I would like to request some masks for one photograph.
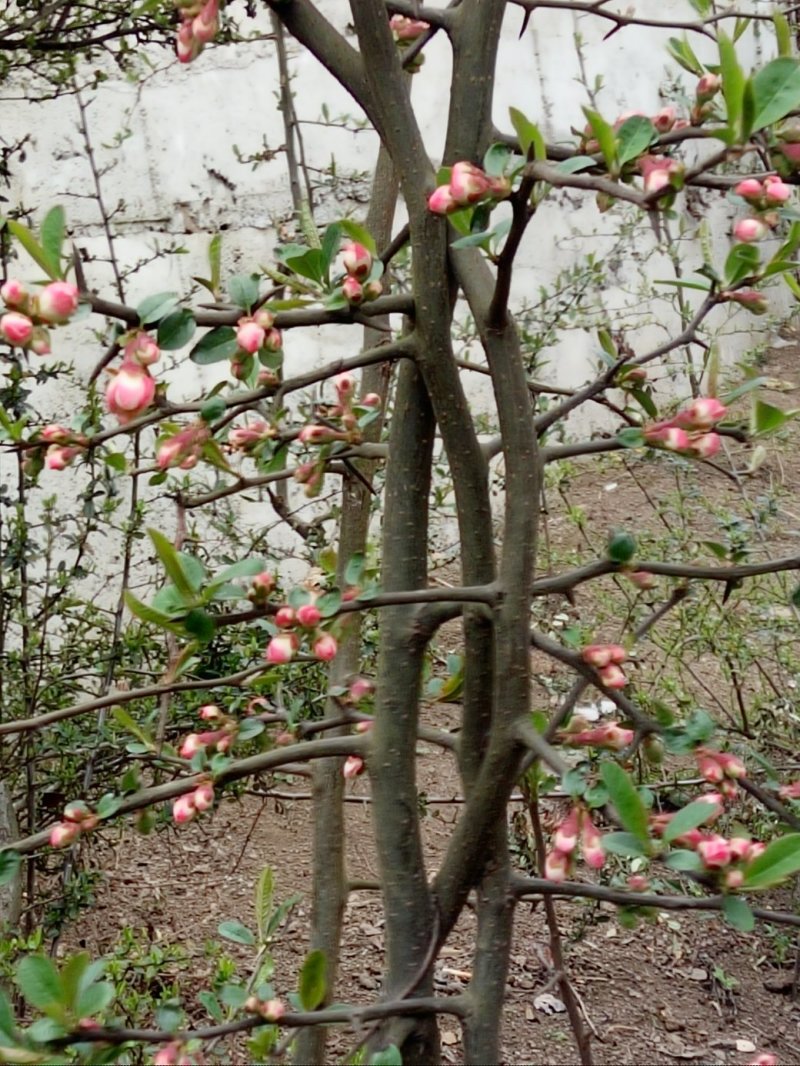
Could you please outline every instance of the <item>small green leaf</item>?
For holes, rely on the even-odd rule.
[[[649,845],[649,838],[647,812],[640,796],[628,775],[619,764],[606,759],[601,766],[601,777],[608,790],[610,798],[624,828],[631,833],[645,846]]]
[[[217,395],[209,398],[204,404],[200,412],[201,418],[207,423],[212,423],[222,417],[227,408],[226,403],[222,396]]]
[[[559,163],[556,168],[558,172],[566,174],[573,174],[589,168],[598,166],[597,160],[590,156],[584,155],[578,155],[570,158]]]
[[[262,944],[268,941],[268,922],[273,909],[274,891],[274,875],[271,866],[266,866],[262,871],[256,886],[255,903],[255,913],[259,939]]]
[[[198,994],[198,1000],[206,1009],[211,1018],[217,1023],[221,1023],[224,1019],[224,1013],[217,997],[211,991],[205,990]]]
[[[584,106],[583,110],[593,134],[599,145],[607,167],[610,172],[615,174],[618,170],[617,147],[615,134],[612,126],[597,112]]]
[[[645,438],[642,430],[634,427],[630,427],[620,431],[617,435],[616,439],[624,448],[631,448],[640,447],[645,444]]]
[[[0,1036],[4,1043],[16,1043],[16,1030],[14,1017],[9,1000],[1,988],[0,990]]]
[[[48,255],[27,227],[23,224],[15,220],[6,219],[5,223],[8,229],[38,266],[52,279],[59,280],[60,272],[54,268]]]
[[[222,584],[231,582],[244,577],[252,577],[262,572],[266,569],[266,565],[263,559],[259,558],[247,558],[239,561],[227,567],[213,576],[214,584]]]
[[[754,396],[752,405],[750,426],[752,435],[765,435],[781,429],[793,416],[795,412],[787,412]]]
[[[620,167],[644,153],[657,136],[655,128],[651,120],[643,116],[632,116],[623,122],[616,133],[617,151]]]
[[[333,616],[339,611],[342,601],[341,593],[337,590],[332,591],[324,594],[316,601],[316,605],[325,619]]]
[[[228,282],[228,293],[233,303],[249,312],[258,301],[260,281],[260,274],[250,274],[234,275]]]
[[[142,326],[156,324],[173,312],[178,305],[179,299],[178,294],[166,292],[152,295],[144,299],[136,308]]]
[[[602,836],[603,847],[607,852],[628,857],[643,857],[647,854],[638,838],[634,834],[625,832],[613,832]]]
[[[362,244],[373,256],[377,256],[377,250],[374,239],[367,229],[351,219],[343,219],[338,223],[342,231],[352,240]]]
[[[683,39],[677,38],[671,38],[668,40],[667,49],[679,65],[690,73],[699,78],[706,72],[704,68],[684,37]]]
[[[780,883],[800,869],[800,834],[789,834],[772,841],[763,853],[746,866],[743,889],[758,889],[770,887]]]
[[[223,1004],[227,1007],[237,1010],[241,1009],[249,997],[248,989],[244,986],[231,983],[226,983],[222,988],[220,992],[220,998]]]
[[[750,276],[758,275],[760,267],[760,254],[758,248],[751,244],[740,243],[735,245],[731,250],[726,260],[724,271],[726,280],[726,285],[731,286]]]
[[[218,291],[220,283],[221,261],[222,235],[219,233],[213,236],[209,244],[208,253],[208,259],[211,276],[210,280],[213,293]]]
[[[40,233],[42,248],[52,268],[53,276],[63,277],[63,272],[61,268],[61,255],[65,232],[65,215],[62,206],[54,206],[46,215],[42,223]]]
[[[218,930],[219,935],[225,939],[233,942],[249,946],[255,945],[256,941],[252,931],[240,922],[235,920],[230,920],[219,923]]]
[[[327,959],[323,951],[317,949],[312,951],[306,956],[300,972],[298,989],[300,1001],[304,1010],[309,1011],[316,1010],[324,1001],[327,989]]]
[[[103,460],[111,469],[121,473],[125,472],[127,468],[127,459],[123,453],[113,452],[108,452],[103,455]]]
[[[0,885],[4,885],[13,881],[18,874],[21,860],[20,854],[13,850],[5,849],[0,852]]]
[[[363,576],[365,565],[365,558],[364,554],[359,552],[352,555],[347,564],[344,576],[344,581],[346,585],[357,585],[361,580]]]
[[[683,835],[689,831],[707,822],[716,808],[715,803],[700,799],[691,803],[675,813],[669,822],[663,834],[663,840],[668,843]]]
[[[505,173],[506,167],[511,156],[511,150],[507,145],[495,142],[489,146],[484,156],[483,163],[483,169],[490,177],[500,177]]]
[[[740,141],[741,135],[739,124],[741,115],[745,81],[745,77],[737,58],[733,42],[723,31],[719,30],[717,36],[720,58],[720,72],[722,80],[722,90],[726,105],[730,143],[736,143]]]
[[[264,722],[252,717],[244,720],[241,724],[238,732],[236,736],[237,740],[243,742],[253,738],[263,733],[266,728]]]
[[[190,582],[184,570],[179,553],[167,537],[154,528],[148,528],[148,533],[158,556],[167,574],[179,592],[188,602],[192,602],[195,596],[195,589]]]
[[[17,967],[15,980],[22,994],[29,1005],[40,1010],[50,1013],[54,1007],[64,1008],[64,989],[55,965],[50,958],[40,955],[28,955],[21,960]]]
[[[321,249],[326,283],[330,282],[330,269],[334,259],[338,252],[341,243],[342,233],[342,228],[337,222],[328,226],[325,231],[323,236]]]
[[[91,983],[81,990],[74,1007],[75,1016],[82,1017],[96,1016],[106,1009],[113,1001],[115,997],[115,988],[109,981]]]
[[[772,18],[775,31],[777,47],[779,56],[784,57],[791,57],[792,51],[792,31],[787,17],[778,11],[774,11]]]
[[[227,325],[209,331],[195,344],[190,353],[190,359],[198,365],[209,365],[232,358],[239,350],[235,330]]]
[[[196,324],[193,313],[188,309],[184,308],[172,312],[160,321],[157,332],[157,340],[159,347],[165,350],[177,350],[183,348],[192,338],[196,329]]]
[[[96,811],[97,815],[102,819],[112,817],[119,809],[122,803],[122,798],[111,793],[107,793],[101,797],[97,804]]]
[[[169,630],[175,633],[180,632],[180,627],[174,623],[171,615],[162,612],[140,601],[128,590],[124,590],[123,595],[126,605],[131,612],[141,620]]]
[[[216,631],[215,623],[212,615],[199,608],[194,608],[187,613],[183,621],[186,632],[201,643],[209,643],[213,638]]]
[[[740,932],[752,932],[755,926],[755,917],[752,910],[745,900],[735,895],[726,895],[722,904],[722,913],[727,923]]]
[[[515,107],[509,107],[509,114],[510,120],[519,140],[522,156],[531,157],[531,148],[533,148],[533,154],[532,158],[538,161],[544,161],[547,157],[545,141],[537,126]]]

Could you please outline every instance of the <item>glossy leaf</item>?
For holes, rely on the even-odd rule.
[[[601,777],[608,790],[611,801],[616,810],[623,827],[645,845],[649,844],[648,822],[646,809],[639,794],[629,776],[617,763],[607,760],[602,763]]]
[[[547,155],[545,141],[536,124],[529,120],[521,111],[514,107],[509,107],[509,114],[510,120],[519,140],[522,155],[531,158],[531,148],[533,149],[532,158],[539,161],[545,160]]]
[[[298,989],[300,1001],[304,1010],[309,1011],[317,1009],[324,1001],[327,989],[327,959],[323,951],[317,949],[312,951],[306,956],[300,972]]]
[[[163,349],[168,351],[182,349],[192,338],[196,330],[196,324],[193,313],[188,309],[184,308],[173,312],[160,321],[157,332],[157,344]]]
[[[752,82],[755,112],[753,122],[753,132],[757,131],[778,121],[800,106],[800,61],[786,56],[782,56],[771,61],[753,76]]]
[[[166,292],[152,295],[144,299],[136,308],[142,326],[156,324],[173,312],[177,306],[179,301],[177,294]]]
[[[751,908],[745,900],[738,896],[728,895],[723,899],[722,913],[727,923],[740,932],[752,932],[755,926],[755,917]]]
[[[61,267],[61,256],[66,227],[64,209],[60,206],[54,206],[46,215],[42,223],[40,233],[42,248],[47,259],[51,265],[54,276],[63,277],[63,271]]]
[[[800,833],[789,834],[772,841],[761,855],[752,861],[746,868],[743,889],[758,889],[770,887],[779,883],[800,870]]]
[[[668,824],[663,835],[664,841],[668,843],[683,835],[689,831],[707,822],[716,806],[713,802],[700,799],[693,802],[675,813]]]
[[[234,329],[228,326],[223,326],[212,330],[205,334],[194,346],[190,354],[190,359],[198,365],[209,365],[232,358],[239,350]]]
[[[221,937],[232,942],[248,946],[255,946],[256,940],[251,930],[241,923],[235,920],[230,920],[219,923],[218,932]]]

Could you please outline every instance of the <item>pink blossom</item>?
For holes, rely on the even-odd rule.
[[[53,444],[47,450],[45,457],[45,467],[50,470],[61,471],[67,468],[72,462],[84,450],[80,447],[71,447]]]
[[[314,642],[313,649],[316,658],[323,661],[330,661],[335,657],[338,651],[338,645],[334,636],[329,633],[324,633]]]
[[[194,801],[194,793],[188,793],[180,796],[173,802],[172,813],[173,819],[176,824],[183,824],[192,820],[197,812]]]
[[[410,18],[399,14],[395,14],[390,18],[389,24],[396,42],[410,42],[415,40],[430,28],[427,22]]]
[[[657,156],[647,155],[639,158],[638,163],[639,168],[644,178],[644,192],[650,194],[661,190],[671,185],[671,175],[679,170],[679,164],[665,156]]]
[[[753,178],[747,178],[739,182],[734,188],[734,192],[740,196],[748,200],[759,202],[764,194],[764,187],[759,179]]]
[[[238,346],[244,351],[250,354],[254,354],[262,347],[267,332],[251,318],[243,318],[239,320],[236,336]]]
[[[253,321],[261,328],[267,331],[273,328],[275,319],[273,313],[266,308],[259,308],[253,315]]]
[[[709,73],[705,73],[699,80],[696,87],[696,95],[697,99],[701,104],[710,100],[719,92],[722,85],[722,81],[720,75]]]
[[[800,162],[800,143],[794,142],[784,143],[780,146],[780,150],[786,159],[790,162],[796,165]]]
[[[600,833],[587,814],[584,818],[581,836],[581,850],[582,856],[587,865],[594,869],[600,869],[605,863],[605,854]]]
[[[721,439],[718,433],[711,432],[694,438],[691,443],[692,452],[699,458],[708,459],[714,456],[719,452],[721,445]]]
[[[714,397],[698,397],[683,411],[676,417],[675,422],[687,429],[708,429],[721,420],[727,413],[727,407]]]
[[[559,825],[553,839],[554,848],[565,855],[570,853],[576,848],[582,815],[580,808],[574,806]]]
[[[364,301],[368,301],[376,299],[382,294],[383,290],[382,284],[378,279],[374,279],[363,284],[363,297]]]
[[[569,870],[569,856],[557,850],[553,850],[547,854],[545,861],[544,875],[546,879],[556,883],[561,883],[566,880]]]
[[[735,780],[746,776],[746,767],[742,760],[738,757],[729,753],[716,753],[717,759],[721,766],[726,777]]]
[[[158,1050],[154,1056],[153,1061],[153,1066],[178,1066],[179,1060],[182,1050],[182,1045],[174,1041],[164,1045]]]
[[[189,463],[194,466],[200,457],[204,445],[211,435],[210,430],[205,423],[201,422],[187,427],[163,442],[160,446],[157,453],[157,464],[163,470],[176,465],[187,468]]]
[[[348,275],[344,280],[342,286],[343,293],[348,302],[352,304],[360,304],[364,298],[363,288],[360,281],[352,275]]]
[[[322,616],[318,607],[310,603],[301,605],[296,612],[297,621],[302,627],[312,628],[320,622]]]
[[[61,822],[52,827],[49,837],[49,843],[51,847],[60,848],[71,845],[77,838],[80,832],[80,828],[75,822]]]
[[[40,432],[40,438],[48,443],[67,444],[73,440],[73,435],[71,431],[60,424],[53,423],[45,426]]]
[[[621,667],[612,662],[599,670],[599,676],[601,681],[607,688],[614,689],[621,689],[627,685],[627,678]]]
[[[0,334],[9,344],[17,346],[26,346],[33,334],[33,323],[26,315],[12,311],[0,317]]]
[[[750,862],[757,858],[766,850],[766,846],[763,842],[757,841],[751,842],[747,857],[747,861]]]
[[[145,330],[139,330],[130,336],[123,350],[123,363],[130,362],[136,363],[143,367],[151,366],[160,359],[160,350],[154,339]]]
[[[359,775],[364,771],[365,767],[363,759],[356,755],[349,755],[346,760],[343,767],[343,775],[345,779],[351,779]]]
[[[717,758],[717,753],[709,752],[701,748],[697,750],[696,755],[698,770],[705,780],[713,784],[717,784],[723,780],[724,774],[723,769]]]
[[[302,427],[298,435],[298,439],[300,443],[317,445],[341,438],[341,433],[325,425],[311,424]]]
[[[252,578],[252,587],[258,594],[262,598],[266,597],[275,585],[275,578],[273,574],[267,571],[263,571]]]
[[[214,801],[214,789],[212,783],[206,783],[199,786],[191,795],[194,806],[196,810],[202,812],[212,808]]]
[[[657,586],[657,578],[651,572],[644,570],[639,570],[627,574],[628,579],[637,587],[642,590],[648,590]]]
[[[293,634],[285,633],[273,637],[270,641],[265,652],[265,657],[267,661],[273,664],[283,664],[292,660],[296,650],[296,642]]]
[[[185,737],[183,742],[179,750],[179,755],[185,759],[191,759],[199,752],[205,750],[205,745],[202,740],[200,734],[192,733]]]
[[[279,1021],[286,1012],[286,1006],[280,999],[274,998],[264,1002],[261,1006],[259,1012],[265,1019],[274,1023]]]
[[[382,398],[376,393],[369,393],[363,397],[360,402],[361,406],[371,408],[380,408],[382,405]]]
[[[354,376],[349,373],[345,372],[336,376],[333,380],[334,388],[341,399],[350,396],[354,391],[356,383]]]
[[[38,295],[36,306],[38,314],[44,320],[51,323],[65,323],[77,309],[79,293],[77,288],[74,284],[64,281],[56,281],[47,285]]]
[[[674,127],[677,117],[676,109],[672,106],[666,106],[660,110],[652,117],[652,121],[655,128],[659,133],[663,134],[670,131]]]
[[[460,205],[454,198],[449,184],[445,184],[437,188],[431,195],[428,200],[428,208],[433,214],[446,215],[458,210]]]
[[[236,427],[229,432],[227,440],[229,445],[236,450],[245,450],[274,435],[272,428],[266,421],[259,419],[248,423],[243,426]]]
[[[176,51],[179,62],[184,63],[192,62],[199,54],[202,49],[201,43],[197,41],[194,36],[192,23],[192,19],[184,19],[179,27],[176,37]]]
[[[649,890],[650,886],[650,882],[648,878],[643,875],[636,874],[628,876],[627,881],[628,886],[632,891],[641,893]]]
[[[689,449],[691,443],[688,434],[683,430],[677,427],[670,427],[664,431],[662,439],[665,448],[669,450],[678,451],[683,451]]]
[[[633,730],[620,727],[618,723],[613,722],[596,728],[563,735],[563,743],[569,746],[590,746],[620,751],[632,743],[634,738]]]
[[[362,282],[368,276],[372,268],[372,255],[365,246],[357,242],[351,242],[344,245],[342,258],[344,267],[348,274]]]
[[[147,370],[136,362],[126,360],[113,375],[106,389],[106,401],[109,411],[117,416],[118,420],[123,424],[127,423],[143,413],[152,403],[155,396],[155,382]]]
[[[756,1057],[749,1062],[746,1066],[779,1066],[779,1062],[778,1058],[775,1054],[768,1052],[761,1052],[756,1054]]]
[[[361,677],[352,680],[349,689],[349,696],[355,703],[366,697],[370,696],[374,691],[374,684],[368,679]]]
[[[35,325],[29,343],[29,349],[39,356],[44,356],[50,354],[51,350],[51,344],[49,331],[43,325]]]
[[[767,235],[768,231],[768,227],[760,219],[754,218],[745,218],[737,221],[733,229],[734,236],[739,242],[750,243],[758,241]]]
[[[0,297],[8,307],[18,307],[24,305],[28,297],[28,293],[23,283],[16,279],[8,279],[0,288]]]
[[[584,646],[581,652],[581,657],[587,664],[599,669],[604,667],[612,662],[610,645],[600,644]]]
[[[275,353],[281,351],[282,347],[282,332],[278,329],[274,327],[266,331],[263,347],[265,351]]]
[[[454,163],[451,169],[450,186],[450,194],[455,202],[459,205],[464,206],[475,203],[484,198],[490,190],[490,182],[485,173],[475,165],[467,161]]]
[[[734,302],[744,307],[752,313],[758,315],[766,313],[768,309],[768,302],[764,294],[754,289],[741,289],[736,291],[727,291],[720,293],[720,298]]]
[[[773,176],[765,179],[765,188],[764,193],[765,199],[768,205],[777,205],[782,204],[789,200],[792,194],[792,186],[785,183],[779,178]]]
[[[212,721],[220,719],[223,715],[221,709],[216,705],[211,704],[209,705],[204,705],[199,708],[198,714],[201,719],[207,721]]]
[[[200,12],[194,19],[192,23],[192,30],[195,38],[201,46],[213,40],[219,28],[218,13],[218,0],[208,0]]]
[[[784,799],[788,799],[792,800],[796,799],[800,799],[800,778],[798,780],[786,785],[780,787],[779,792],[780,797]]]
[[[745,837],[732,837],[729,842],[732,860],[736,861],[744,859],[749,855],[751,841]]]
[[[356,724],[355,729],[357,733],[363,734],[368,732],[372,729],[374,725],[374,721],[370,719],[371,720],[366,720],[360,721]]]
[[[278,609],[275,616],[275,621],[278,626],[282,628],[287,628],[293,626],[296,622],[296,616],[294,611],[291,607],[285,606]]]
[[[725,838],[717,834],[712,835],[700,841],[697,846],[697,851],[705,865],[710,868],[720,868],[728,865],[732,859],[730,844]]]

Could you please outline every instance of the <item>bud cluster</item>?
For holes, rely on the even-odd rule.
[[[400,49],[406,49],[412,44],[430,28],[429,23],[421,20],[408,17],[399,14],[395,14],[390,18],[389,23],[395,42]],[[411,61],[407,61],[404,65],[407,72],[416,73],[421,67],[424,61],[424,56],[420,51]]]
[[[62,821],[53,826],[50,832],[49,845],[55,848],[60,848],[72,845],[82,833],[90,831],[96,827],[99,822],[98,816],[92,812],[88,806],[81,801],[73,801],[65,806]]]
[[[191,469],[196,466],[202,454],[204,445],[211,438],[211,431],[206,422],[199,420],[163,441],[157,451],[157,465],[163,470],[176,466],[186,470]]]
[[[736,756],[729,753],[714,751],[699,747],[695,752],[699,772],[709,784],[718,786],[719,790],[726,799],[736,799],[737,792],[736,781],[746,775],[746,769],[744,763]]]
[[[573,871],[579,840],[581,855],[584,862],[593,869],[599,870],[604,865],[605,857],[601,834],[592,821],[589,812],[580,805],[575,805],[557,828],[553,840],[553,849],[546,855],[544,875],[547,879],[556,882],[563,882]]]
[[[193,790],[180,796],[173,802],[172,811],[173,821],[179,825],[187,823],[194,819],[198,813],[204,812],[213,806],[215,796],[213,785],[210,781],[198,786]]]
[[[264,442],[276,436],[276,429],[263,419],[256,419],[231,429],[228,435],[227,444],[232,451],[238,451],[248,454],[256,453]]]
[[[250,996],[245,1003],[245,1010],[250,1013],[259,1015],[269,1022],[278,1023],[286,1012],[286,1006],[280,999],[276,998],[268,1000],[260,1000],[255,996]]]
[[[685,168],[679,161],[665,156],[644,155],[638,159],[638,166],[643,176],[644,193],[648,194],[657,192],[669,187],[678,187]]]
[[[779,222],[779,215],[775,209],[787,203],[792,194],[792,187],[782,181],[780,177],[770,174],[762,180],[755,178],[744,179],[735,186],[734,191],[748,203],[755,213],[745,218],[740,219],[734,224],[733,233],[736,240],[745,243],[754,243],[769,235]]]
[[[446,215],[488,199],[497,201],[509,198],[511,191],[510,182],[505,178],[497,178],[491,177],[478,167],[468,161],[456,162],[452,167],[449,183],[438,187],[429,197],[428,206],[432,213]]]
[[[127,336],[123,351],[123,359],[119,368],[107,370],[112,376],[106,388],[106,406],[123,426],[141,416],[152,405],[156,391],[156,384],[148,368],[160,359],[160,348],[146,331],[137,330]]]
[[[626,649],[618,644],[596,644],[585,646],[581,652],[581,657],[585,663],[595,668],[603,685],[612,689],[622,689],[627,683],[627,678],[621,666],[628,658]]]
[[[202,51],[205,45],[214,39],[219,29],[219,0],[175,0],[181,19],[176,38],[176,50],[179,62],[187,64],[193,61]]]
[[[70,465],[74,459],[84,451],[88,445],[88,440],[83,434],[75,432],[57,423],[53,423],[44,427],[40,432],[38,437],[39,441],[47,444],[44,461],[45,467],[52,470],[61,471]]]
[[[153,1058],[153,1066],[194,1066],[200,1061],[193,1057],[187,1052],[184,1044],[176,1040],[166,1044],[157,1051]]]
[[[282,351],[283,343],[281,331],[275,327],[273,314],[265,308],[260,308],[251,316],[243,316],[238,320],[236,334],[238,349],[231,360],[231,375],[238,380],[246,380],[253,371],[256,356],[268,369],[263,377],[259,375],[259,384],[274,384],[278,380],[273,368],[275,359]]]
[[[727,408],[714,397],[698,397],[688,407],[669,420],[654,423],[644,429],[645,440],[650,446],[659,447],[705,459],[710,458],[719,451],[721,444],[719,434],[710,430],[727,414]]]
[[[380,279],[371,276],[382,271],[380,260],[374,263],[372,255],[365,246],[357,242],[351,242],[344,245],[342,252],[342,263],[347,274],[342,284],[343,295],[351,305],[358,305],[365,301],[374,300],[384,291]]]
[[[722,79],[718,74],[706,73],[698,81],[695,92],[695,103],[690,112],[690,121],[692,126],[698,126],[714,114],[714,107],[713,100],[722,88]]]
[[[274,665],[283,664],[292,660],[300,647],[302,637],[307,637],[311,645],[313,655],[320,661],[331,661],[338,653],[338,644],[334,635],[320,628],[319,624],[322,620],[321,611],[312,601],[302,605],[295,610],[288,605],[280,607],[276,612],[275,621],[282,631],[271,638],[264,652],[265,660]]]
[[[48,326],[66,324],[77,309],[79,293],[76,286],[66,281],[54,281],[44,287],[36,294],[29,292],[21,281],[9,278],[0,288],[0,295],[7,309],[0,317],[0,337],[12,346],[31,351],[40,356],[48,355],[51,350]]]
[[[570,747],[582,747],[586,746],[615,751],[621,751],[630,746],[633,742],[635,734],[632,729],[622,727],[615,721],[592,728],[587,728],[586,720],[577,715],[571,721],[567,729],[560,733],[559,738],[564,745]]]

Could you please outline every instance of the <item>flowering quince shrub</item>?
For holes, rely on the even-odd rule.
[[[126,818],[141,831],[213,832],[215,811],[253,778],[268,792],[273,775],[312,764],[315,830],[309,950],[291,995],[271,956],[271,944],[294,901],[276,902],[269,868],[256,885],[256,932],[237,919],[221,923],[220,935],[257,951],[253,974],[202,992],[207,1026],[176,1007],[147,1029],[125,1028],[100,960],[29,953],[16,967],[21,1013],[0,994],[0,1062],[123,1061],[136,1044],[158,1065],[230,1060],[244,1038],[252,1061],[326,1061],[326,1029],[348,1025],[373,1064],[440,1062],[438,1017],[453,1014],[462,1026],[465,1062],[499,1062],[504,981],[512,954],[512,910],[522,900],[543,900],[553,958],[564,955],[554,897],[605,899],[630,927],[663,909],[706,909],[747,934],[762,920],[796,927],[798,919],[757,896],[800,873],[800,782],[764,773],[768,739],[716,723],[701,709],[648,698],[643,643],[702,581],[728,594],[758,576],[799,569],[799,559],[649,557],[624,529],[611,534],[603,557],[542,577],[535,571],[542,472],[550,464],[628,450],[648,463],[699,464],[710,477],[736,465],[734,450],[783,426],[791,415],[761,400],[752,380],[725,391],[707,330],[711,312],[764,314],[770,285],[784,282],[795,296],[800,227],[793,202],[800,172],[800,68],[785,17],[773,17],[774,57],[750,72],[737,43],[751,24],[712,13],[707,0],[687,0],[694,30],[715,41],[716,61],[701,64],[687,37],[668,36],[668,49],[691,86],[675,104],[611,115],[587,105],[567,141],[550,145],[532,117],[513,107],[501,135],[494,127],[491,92],[506,2],[478,0],[403,14],[377,0],[353,0],[351,40],[305,0],[272,0],[275,37],[289,35],[336,78],[380,136],[384,158],[397,176],[408,222],[393,230],[394,182],[376,183],[367,225],[346,217],[317,227],[306,204],[295,241],[283,240],[273,265],[223,277],[217,238],[209,250],[211,307],[188,294],[156,293],[133,306],[96,293],[77,258],[64,255],[65,213],[53,207],[35,228],[6,221],[18,257],[0,289],[3,358],[17,380],[70,355],[67,327],[83,312],[114,327],[81,409],[69,423],[2,409],[3,451],[17,458],[22,489],[51,474],[76,485],[98,465],[132,489],[120,612],[160,650],[152,685],[113,685],[116,652],[101,696],[45,712],[33,700],[22,719],[0,722],[0,735],[44,737],[53,726],[112,708],[115,725],[129,736],[119,779],[107,793],[88,785],[51,818],[29,811],[25,833],[0,851],[0,879],[12,883],[25,863],[63,851],[72,865]],[[676,275],[683,329],[653,351],[635,351],[611,328],[598,330],[597,374],[574,392],[533,386],[511,294],[517,254],[561,189],[593,198],[602,213],[626,203],[649,219],[658,241],[694,185],[727,199],[736,213],[724,262],[707,253],[691,280]],[[387,934],[383,994],[367,1006],[347,1006],[337,971],[345,899],[343,801],[348,788],[370,797]],[[310,565],[304,579],[287,581],[265,546],[236,557],[204,544],[204,525],[186,519],[220,500],[264,491]],[[456,756],[465,803],[434,873],[423,850],[414,758],[419,737]],[[427,157],[405,75],[421,70],[427,42],[445,37],[453,46],[453,77],[443,167]],[[537,622],[542,598],[612,581],[628,589],[645,621],[622,618],[558,640]],[[461,700],[458,736],[419,722],[426,653],[441,624],[463,622],[464,653],[449,692]],[[429,582],[430,504],[442,463],[447,466],[461,552],[461,582],[444,586]],[[435,996],[432,967],[469,899],[476,899],[475,960],[465,996]],[[298,367],[294,335],[323,326],[364,327],[364,345],[311,371]],[[195,64],[220,31],[220,4],[176,3],[176,59]],[[463,378],[478,365],[491,378],[498,436],[486,444],[467,398]],[[536,843],[524,874],[509,859],[507,807],[521,788]],[[564,443],[568,415],[589,402],[604,402],[619,421],[613,434]],[[546,715],[532,703],[531,650],[550,657],[565,684],[560,704]],[[581,1063],[591,1063],[591,1042],[571,982],[569,957],[551,978],[565,1002]],[[217,383],[183,400],[169,365],[172,359],[218,370]],[[177,533],[139,503],[141,476],[175,506]],[[227,676],[218,672],[219,641],[232,630],[241,633],[247,661]],[[134,577],[133,539],[157,561],[160,587],[151,596]],[[489,461],[502,454],[505,509],[498,551]],[[180,722],[165,712],[156,735],[145,702],[180,695],[190,700]],[[463,307],[475,327],[482,364],[460,358],[456,345]],[[668,807],[649,783],[661,772],[685,784],[682,803]],[[590,721],[577,699],[590,686],[612,710]],[[591,15],[626,31],[641,20],[594,4]],[[566,812],[547,832],[544,792],[560,795]],[[368,540],[372,501],[380,511],[378,560]],[[285,697],[288,680],[302,683],[302,713]],[[377,625],[377,657],[364,637],[366,615]],[[745,425],[738,400],[753,392],[753,416]],[[675,376],[673,394],[660,387],[656,367]],[[779,1063],[779,1054],[764,1048],[752,1062]],[[324,675],[323,699],[309,696]],[[679,353],[695,359],[685,376]]]

